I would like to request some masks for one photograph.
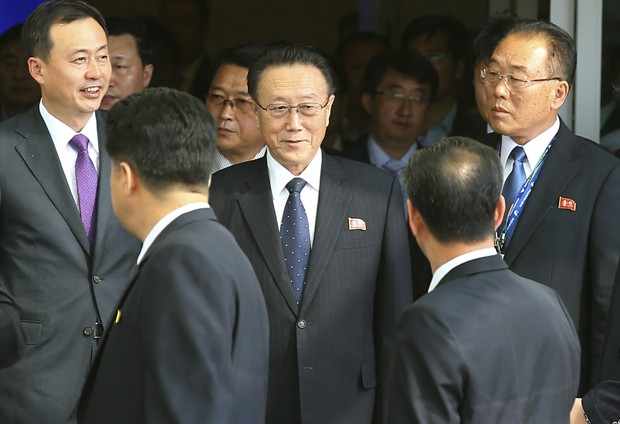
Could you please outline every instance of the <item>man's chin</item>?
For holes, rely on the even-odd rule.
[[[112,107],[117,101],[117,99],[111,97],[105,96],[104,97],[101,103],[100,108],[106,110],[110,110]]]

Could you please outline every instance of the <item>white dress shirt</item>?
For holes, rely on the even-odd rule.
[[[462,264],[478,258],[498,255],[495,248],[483,248],[460,255],[439,266],[433,275],[428,291],[429,293],[434,290],[444,277],[453,269]]]

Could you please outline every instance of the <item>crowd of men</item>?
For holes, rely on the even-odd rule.
[[[620,159],[593,142],[573,133],[558,115],[575,79],[576,49],[573,38],[555,24],[506,15],[488,21],[474,40],[473,79],[477,115],[458,102],[457,82],[468,79],[463,28],[452,17],[415,18],[404,32],[402,49],[391,50],[382,38],[365,34],[342,40],[339,58],[361,55],[366,41],[372,46],[359,79],[352,85],[340,78],[333,60],[312,47],[292,42],[244,45],[223,50],[210,61],[188,43],[182,51],[186,92],[167,87],[149,87],[158,75],[157,45],[145,21],[126,18],[104,19],[95,8],[79,0],[48,0],[35,9],[23,25],[0,36],[0,76],[19,89],[2,96],[0,132],[0,423],[249,423],[286,424],[481,423],[607,423],[620,419],[620,235],[614,224],[620,214]],[[329,149],[321,147],[333,123],[358,135]],[[337,97],[357,92],[359,102],[350,114],[338,112]],[[163,0],[161,6],[174,19],[173,0]],[[199,28],[175,28],[190,38]]]

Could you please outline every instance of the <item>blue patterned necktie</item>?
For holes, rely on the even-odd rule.
[[[293,290],[297,303],[300,304],[303,294],[307,268],[311,249],[308,220],[304,206],[301,202],[300,193],[306,184],[306,181],[300,178],[293,178],[286,186],[289,192],[289,196],[284,211],[280,228],[280,238],[282,245],[286,266],[290,277]]]
[[[96,213],[97,193],[98,177],[96,169],[88,154],[88,149],[89,141],[87,137],[81,134],[76,134],[69,143],[78,153],[75,165],[76,176],[78,192],[78,200],[81,218],[92,249],[94,245],[96,225]]]
[[[499,229],[502,229],[510,212],[511,207],[526,180],[526,177],[523,163],[526,158],[524,149],[520,146],[517,146],[511,151],[510,156],[513,160],[513,167],[511,172],[505,182],[502,193],[506,202],[506,210],[502,224]]]

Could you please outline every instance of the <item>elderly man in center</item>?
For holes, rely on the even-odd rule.
[[[412,301],[410,264],[402,196],[398,181],[392,176],[368,165],[324,154],[321,149],[334,99],[334,78],[327,59],[312,48],[296,44],[284,43],[269,47],[249,69],[247,89],[256,103],[257,120],[268,149],[264,158],[236,165],[214,174],[211,189],[211,204],[222,223],[232,231],[256,271],[267,306],[270,325],[270,360],[266,422],[272,424],[367,424],[381,422],[384,412],[384,400],[391,368],[396,323],[401,310]]]

